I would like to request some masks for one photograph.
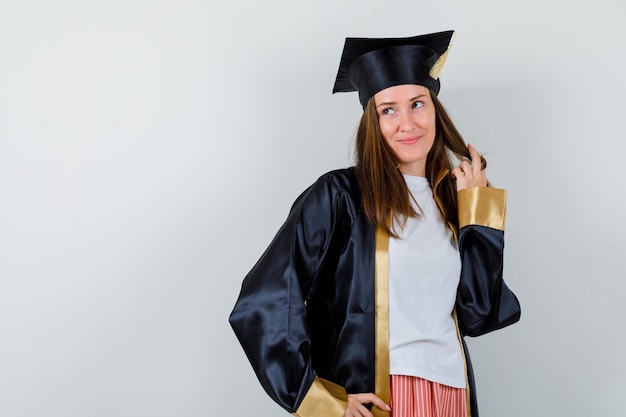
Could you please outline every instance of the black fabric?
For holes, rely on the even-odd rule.
[[[477,396],[475,380],[473,368],[470,355],[469,350],[465,341],[462,337],[462,346],[464,350],[465,357],[467,368],[466,367],[467,376],[470,386],[470,415],[473,417],[479,417]]]
[[[484,254],[492,254],[501,253],[504,246],[504,232],[499,230],[477,225],[473,225],[462,228],[459,235],[459,246],[462,260],[466,258],[473,262],[462,262],[461,278],[457,293],[456,306],[460,329],[463,335],[475,337],[507,326],[518,321],[520,317],[519,303],[515,295],[506,285],[502,279],[503,265],[503,256],[484,256]]]
[[[266,251],[244,280],[240,296],[230,318],[230,322],[263,386],[273,399],[290,412],[294,412],[301,403],[316,375],[345,387],[348,393],[374,392],[375,347],[373,338],[375,330],[374,269],[375,231],[360,209],[360,194],[353,170],[330,173],[322,177],[296,200],[287,219]]]
[[[365,107],[370,98],[377,92],[394,85],[409,84],[415,84],[424,86],[430,89],[433,93],[438,94],[440,86],[439,80],[433,79],[429,73],[436,61],[447,49],[454,32],[448,31],[404,38],[346,38],[338,72],[332,93],[358,91],[361,104]]]
[[[244,280],[240,294],[230,317],[230,322],[263,387],[274,400],[289,412],[296,412],[316,375],[345,387],[348,393],[375,392],[375,229],[367,220],[361,208],[361,197],[354,170],[350,168],[325,174],[296,200],[287,219],[263,255]],[[467,226],[459,231],[462,271],[457,300],[457,312],[461,334],[476,335],[500,328],[519,319],[519,303],[502,280],[503,231],[478,226]],[[466,355],[473,416],[477,417],[474,381],[469,355]]]

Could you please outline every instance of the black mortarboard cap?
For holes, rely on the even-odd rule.
[[[374,94],[388,87],[404,84],[415,84],[425,86],[437,95],[441,86],[438,77],[445,61],[454,31],[446,31],[435,33],[403,38],[346,38],[333,93],[358,91],[363,109]]]

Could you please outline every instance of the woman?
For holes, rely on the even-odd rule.
[[[488,187],[484,160],[474,148],[466,145],[436,97],[439,90],[438,74],[445,60],[453,31],[406,38],[377,39],[347,38],[334,91],[358,91],[364,113],[356,136],[356,167],[325,173],[295,201],[289,216],[264,254],[246,277],[230,321],[263,387],[279,405],[298,416],[371,416],[416,417],[478,415],[473,374],[463,336],[476,336],[515,323],[520,317],[519,302],[502,280],[502,263],[505,191]],[[450,155],[463,162],[455,168]]]

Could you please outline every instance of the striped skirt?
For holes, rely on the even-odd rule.
[[[390,417],[467,417],[466,389],[461,388],[455,388],[422,379],[418,377],[401,375],[391,375],[391,393],[390,406],[391,408]]]

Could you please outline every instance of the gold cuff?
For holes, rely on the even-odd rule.
[[[293,415],[297,417],[328,416],[343,416],[347,408],[347,395],[345,389],[339,385],[327,380],[315,376],[314,381],[299,407]]]
[[[388,404],[390,399],[390,385],[389,374],[390,370],[389,349],[389,322],[388,257],[388,249],[390,236],[378,227],[375,234],[376,247],[375,264],[375,359],[375,394]],[[372,407],[372,414],[376,417],[388,417],[389,413],[376,407]]]
[[[458,191],[457,195],[457,199],[459,223],[459,229],[469,225],[477,225],[484,226],[504,231],[506,208],[506,190],[488,187],[474,187]]]

